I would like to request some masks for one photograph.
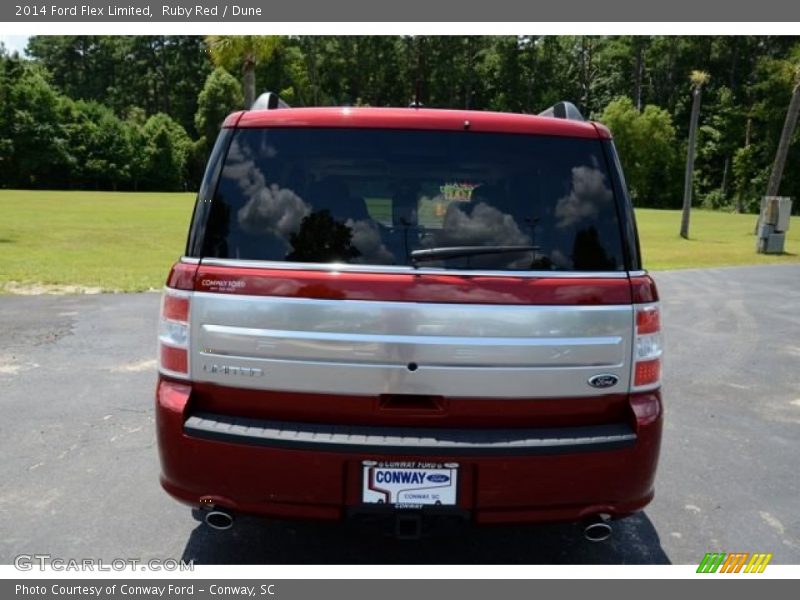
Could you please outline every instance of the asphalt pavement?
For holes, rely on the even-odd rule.
[[[662,295],[666,350],[664,388],[666,423],[655,500],[644,512],[616,523],[613,538],[603,543],[586,542],[574,524],[436,528],[420,541],[396,540],[383,524],[357,525],[239,518],[229,532],[213,531],[193,519],[188,508],[170,499],[160,488],[154,431],[155,335],[159,298],[157,294],[0,296],[0,563],[11,563],[17,554],[48,554],[58,558],[193,559],[197,563],[412,563],[435,564],[488,563],[608,563],[697,564],[707,551],[774,553],[773,563],[800,563],[800,292],[800,265],[677,271],[654,274]]]

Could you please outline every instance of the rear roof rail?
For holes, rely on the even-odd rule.
[[[279,97],[277,93],[271,92],[265,92],[260,95],[253,103],[249,110],[271,110],[281,108],[290,108],[290,106]]]
[[[585,120],[578,108],[573,103],[566,101],[560,101],[547,109],[539,113],[539,116],[549,117],[579,121],[585,121]]]

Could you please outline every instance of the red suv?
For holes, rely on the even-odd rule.
[[[403,531],[416,532],[427,515],[459,515],[478,523],[588,520],[591,540],[609,535],[608,521],[641,510],[652,498],[662,428],[660,319],[656,287],[642,268],[632,207],[609,131],[562,102],[542,116],[412,108],[263,108],[229,115],[209,161],[193,215],[185,256],[172,268],[163,296],[159,337],[160,354],[156,409],[163,486],[173,497],[204,510],[208,524],[228,528],[236,513],[326,519],[369,513],[392,515]]]

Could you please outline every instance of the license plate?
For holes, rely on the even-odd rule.
[[[458,465],[453,463],[443,464],[431,463],[385,462],[363,461],[362,466],[362,501],[366,504],[385,504],[411,508],[432,505],[451,506],[456,504],[457,494]]]

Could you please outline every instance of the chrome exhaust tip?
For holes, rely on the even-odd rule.
[[[608,523],[608,517],[598,515],[586,521],[583,532],[586,540],[592,542],[602,542],[610,538],[613,532],[612,526]]]
[[[217,530],[226,530],[232,527],[234,519],[230,513],[222,510],[211,510],[205,514],[204,522],[210,527]]]

